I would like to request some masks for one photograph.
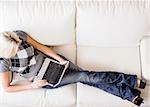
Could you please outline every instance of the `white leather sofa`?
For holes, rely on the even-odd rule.
[[[116,0],[78,1],[72,1],[66,0],[62,1],[36,0],[29,1],[27,0],[17,0],[13,1],[5,0],[0,0],[0,32],[5,30],[23,30],[30,34],[34,38],[38,41],[46,45],[52,46],[55,51],[63,55],[84,69],[94,70],[98,71],[115,71],[127,73],[132,74],[137,74],[139,78],[143,78],[149,81],[150,79],[150,53],[149,55],[150,47],[150,38],[149,40],[150,32],[150,4],[149,0]],[[10,93],[5,92],[0,83],[0,107],[136,107],[135,105],[127,101],[105,92],[99,89],[78,83],[69,85],[55,89],[39,89]],[[145,90],[142,90],[142,96],[145,100],[143,107],[150,107],[150,86],[147,86]],[[23,78],[18,76],[14,76],[12,84],[25,84],[27,81]]]

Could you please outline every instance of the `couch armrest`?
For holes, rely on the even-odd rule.
[[[145,79],[150,81],[150,36],[147,36],[143,38],[140,43],[140,49],[141,61],[142,73],[142,77]]]

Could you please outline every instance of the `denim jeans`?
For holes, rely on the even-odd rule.
[[[68,68],[61,82],[57,87],[45,86],[42,88],[46,88],[51,89],[60,87],[66,85],[79,82],[101,89],[107,92],[117,96],[123,99],[125,99],[129,101],[132,101],[135,97],[140,95],[142,93],[139,90],[135,89],[135,87],[137,83],[137,77],[136,75],[132,75],[116,72],[95,71],[92,71],[90,72],[86,70],[80,70],[72,69]]]

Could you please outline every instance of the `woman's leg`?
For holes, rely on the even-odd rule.
[[[96,72],[94,71],[90,72],[86,70],[82,71],[72,69],[68,69],[66,72],[62,81],[58,87],[64,85],[65,85],[73,83],[80,82],[90,85],[107,84],[115,84],[120,85],[125,84],[130,87],[134,89],[137,84],[137,77],[136,75],[132,75],[116,72]]]
[[[71,69],[67,69],[67,70],[60,84],[56,87],[45,86],[45,88],[51,88],[49,89],[60,87],[65,85],[74,83],[79,82],[93,86],[103,90],[117,96],[121,97],[122,99],[126,99],[130,101],[132,101],[132,100],[135,96],[139,96],[140,95],[140,91],[137,90],[132,88],[133,87],[135,87],[137,79],[137,76],[135,75],[129,75],[121,73],[115,72],[96,72],[82,71]]]
[[[102,82],[107,83],[115,83],[120,84],[124,83],[130,87],[135,88],[135,87],[137,84],[137,80],[138,80],[136,75],[131,75],[122,73],[114,72],[104,72],[106,71],[102,72],[102,71],[98,73],[95,73],[95,71],[92,71],[90,74],[88,71],[84,71],[87,73],[82,73],[78,71],[82,71],[84,72],[81,68],[74,64],[66,58],[64,56],[60,55],[60,56],[66,60],[67,60],[71,63],[68,65],[73,65],[71,66],[73,67],[69,66],[68,72],[64,75],[66,75],[64,78],[64,79],[60,85],[60,86],[64,84],[74,83],[77,82],[82,82],[78,80],[80,79],[76,79],[78,78],[67,80],[71,77],[72,78],[77,76],[74,76],[74,71],[76,71],[75,74],[80,76],[77,77],[79,78],[82,74],[85,75],[91,75],[89,76],[93,78],[97,79],[95,78],[99,77],[98,80],[99,81],[102,83]],[[71,76],[73,73],[73,77]],[[96,82],[96,80],[93,81]],[[69,81],[71,82],[66,82]]]

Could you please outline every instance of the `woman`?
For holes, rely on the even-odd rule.
[[[46,80],[38,80],[30,83],[26,85],[11,85],[10,82],[11,73],[9,72],[16,72],[30,80],[33,80],[43,63],[43,62],[46,57],[45,55],[49,56],[57,60],[62,64],[64,64],[68,61],[65,58],[57,54],[51,49],[39,43],[33,39],[28,34],[23,31],[17,30],[19,31],[6,32],[2,32],[0,35],[0,70],[2,77],[2,81],[4,89],[8,92],[12,92],[30,89],[37,88],[54,88],[54,87],[49,86]],[[81,69],[75,65],[74,64],[74,68],[70,66],[69,67],[65,73],[65,74],[61,82],[56,88],[62,86],[73,83],[79,82],[92,86],[96,87],[112,94],[118,96],[131,102],[139,106],[140,106],[144,99],[140,97],[141,92],[135,88],[138,87],[144,89],[147,83],[143,80],[139,80],[136,75],[132,75],[116,72],[96,72],[94,71],[90,72],[86,70]]]

